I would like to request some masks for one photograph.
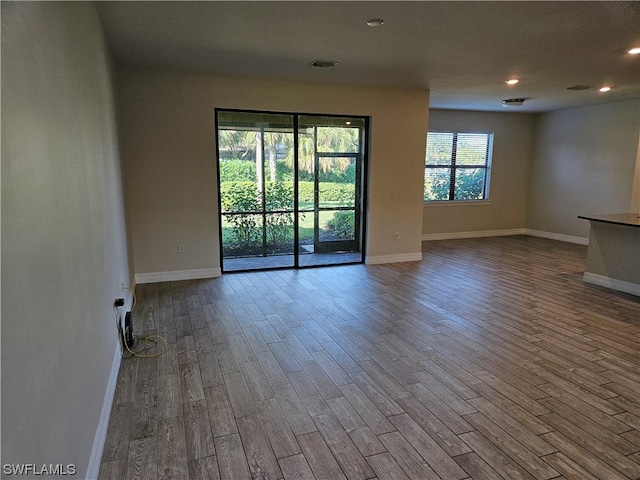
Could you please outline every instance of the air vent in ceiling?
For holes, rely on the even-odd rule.
[[[505,107],[522,106],[526,99],[524,98],[514,98],[510,99],[506,99],[502,101],[502,106]]]
[[[310,67],[315,68],[323,69],[327,69],[335,67],[338,63],[339,62],[332,61],[316,60],[309,64]]]
[[[583,85],[573,85],[575,86],[567,87],[568,90],[573,90],[577,91],[586,90],[593,88],[593,86]]]

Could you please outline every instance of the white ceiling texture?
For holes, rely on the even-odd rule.
[[[606,1],[500,1],[486,2],[464,1],[297,1],[121,2],[97,2],[97,8],[116,62],[120,64],[180,68],[217,73],[343,84],[422,88],[431,90],[431,108],[497,111],[540,112],[640,97],[640,56],[626,53],[631,47],[640,47],[640,2]],[[329,69],[310,68],[309,64],[315,60],[336,61],[338,65]],[[526,98],[522,107],[503,108],[501,101],[508,98]],[[370,19],[381,19],[385,22],[376,28],[366,25]],[[504,83],[511,77],[521,81],[512,87]],[[576,85],[592,87],[584,90],[567,90]],[[605,93],[598,91],[603,85],[612,89]]]

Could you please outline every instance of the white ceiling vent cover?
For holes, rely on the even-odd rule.
[[[315,60],[309,64],[310,67],[315,68],[323,69],[327,69],[335,67],[335,66],[339,63],[335,61]]]
[[[503,107],[507,107],[522,106],[524,103],[526,99],[524,98],[514,98],[510,99],[506,99],[502,101],[502,105]]]

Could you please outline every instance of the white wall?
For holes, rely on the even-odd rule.
[[[421,255],[422,188],[429,94],[426,90],[339,86],[317,83],[291,82],[255,78],[227,77],[183,71],[123,67],[118,73],[118,105],[122,152],[127,188],[134,268],[136,273],[147,278],[156,274],[200,271],[207,276],[220,269],[215,150],[214,107],[275,111],[371,116],[369,216],[367,254],[371,261],[383,261],[399,257],[419,259]],[[186,253],[178,253],[178,243],[186,246]],[[397,192],[395,201],[390,199],[391,189]],[[394,241],[393,232],[400,232],[400,240]]]
[[[2,383],[2,463],[76,464],[78,478],[85,478],[117,343],[113,308],[114,298],[126,296],[121,284],[130,282],[121,179],[108,59],[98,18],[92,3],[2,2]]]
[[[535,116],[530,114],[499,112],[481,112],[431,109],[429,115],[429,130],[469,131],[494,133],[489,202],[470,204],[456,202],[451,204],[435,203],[425,203],[423,211],[423,233],[426,238],[440,234],[463,232],[499,231],[525,228],[528,181],[528,175],[531,159]]]
[[[631,205],[640,129],[640,99],[622,102],[564,110],[537,115],[536,121],[534,154],[531,166],[527,215],[527,228],[579,237],[589,237],[589,221],[577,219],[577,215],[592,215],[628,212]]]

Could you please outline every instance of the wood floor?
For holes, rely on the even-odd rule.
[[[314,269],[229,274],[217,279],[138,285],[135,325],[139,332],[160,333],[169,341],[169,352],[155,359],[123,359],[99,478],[192,479],[445,479],[640,479],[640,298],[582,283],[586,247],[525,236],[424,242],[422,262],[370,266],[358,265]]]

